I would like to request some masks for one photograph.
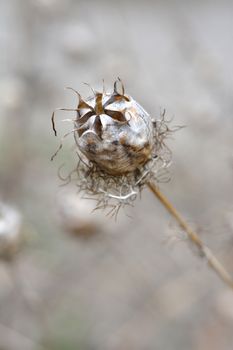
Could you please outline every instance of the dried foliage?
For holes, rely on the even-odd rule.
[[[165,118],[165,111],[155,120],[130,96],[125,94],[123,83],[118,79],[114,84],[114,89],[112,93],[106,93],[104,88],[102,94],[92,89],[93,95],[85,101],[76,90],[71,89],[78,95],[78,104],[76,109],[67,109],[63,108],[59,110],[76,111],[76,118],[72,119],[75,128],[70,132],[64,135],[63,139],[73,133],[78,157],[78,164],[75,171],[78,176],[77,185],[80,191],[97,200],[96,209],[109,209],[108,214],[117,217],[120,208],[132,204],[146,184],[186,234],[193,246],[197,247],[201,257],[205,257],[209,265],[227,285],[233,288],[233,281],[230,275],[208,247],[202,241],[196,233],[190,227],[164,195],[159,190],[156,185],[162,172],[167,169],[171,161],[171,152],[164,142],[175,129],[169,128],[169,122]],[[55,135],[57,135],[55,124],[55,111],[52,115],[52,124]],[[52,158],[56,156],[62,146],[62,142]],[[121,86],[121,92],[117,91],[118,82]],[[68,180],[72,179],[70,174]]]

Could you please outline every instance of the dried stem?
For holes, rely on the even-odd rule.
[[[233,280],[232,278],[212,252],[202,241],[195,231],[193,231],[180,215],[178,212],[165,196],[161,193],[155,184],[151,182],[148,182],[147,185],[149,188],[163,205],[172,216],[176,220],[179,225],[186,233],[191,243],[195,245],[198,249],[201,255],[205,257],[209,265],[218,275],[225,283],[233,289]]]

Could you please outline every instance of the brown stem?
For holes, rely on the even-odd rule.
[[[233,280],[229,273],[225,269],[224,267],[215,256],[209,248],[205,245],[197,234],[197,233],[193,231],[180,215],[179,213],[169,201],[159,190],[157,186],[153,182],[148,182],[147,185],[153,193],[163,205],[166,209],[177,222],[179,225],[186,233],[191,242],[197,247],[199,252],[207,259],[209,265],[218,275],[223,281],[233,289]]]

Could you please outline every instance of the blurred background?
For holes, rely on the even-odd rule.
[[[233,275],[233,79],[232,66],[233,44],[233,3],[229,1],[148,1],[126,0],[122,1],[92,0],[0,0],[0,202],[0,243],[2,251],[0,263],[0,350],[7,350],[188,350],[233,350],[233,294],[218,278],[190,246],[180,230],[149,191],[145,189],[141,198],[137,200],[134,207],[120,213],[116,222],[101,212],[91,214],[95,202],[79,198],[75,181],[61,187],[62,182],[58,177],[58,169],[63,165],[61,172],[65,178],[75,166],[77,160],[74,156],[72,136],[67,139],[62,150],[51,164],[50,158],[58,146],[60,137],[73,126],[58,121],[73,116],[59,111],[57,124],[58,138],[54,137],[51,127],[51,113],[57,107],[74,107],[77,102],[76,96],[70,91],[64,91],[63,87],[72,86],[88,97],[90,90],[81,82],[87,82],[97,89],[102,87],[104,77],[107,90],[112,88],[113,82],[119,75],[124,82],[126,90],[154,117],[165,107],[167,118],[174,118],[173,124],[186,125],[168,143],[173,153],[173,163],[170,170],[172,180],[159,186]]]

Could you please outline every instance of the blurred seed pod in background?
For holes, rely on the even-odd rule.
[[[66,232],[76,237],[89,238],[98,233],[104,229],[106,223],[106,219],[101,213],[96,211],[92,212],[95,208],[95,204],[94,202],[84,198],[81,196],[67,191],[61,194],[58,198],[58,204],[59,220],[61,225]]]
[[[23,241],[22,224],[22,218],[20,213],[15,209],[4,203],[0,202],[0,259],[9,260],[13,259],[19,250],[21,246]]]

